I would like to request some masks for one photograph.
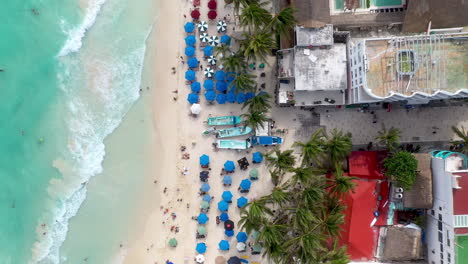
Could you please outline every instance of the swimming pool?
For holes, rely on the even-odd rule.
[[[376,8],[389,6],[402,6],[403,4],[403,0],[356,0],[360,2],[360,7],[357,9],[367,9],[372,7]],[[338,11],[344,9],[345,1],[346,0],[334,0],[334,10]]]

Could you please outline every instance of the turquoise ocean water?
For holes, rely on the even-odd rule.
[[[82,263],[86,258],[88,263],[116,263],[116,243],[127,238],[129,230],[124,229],[135,207],[134,202],[141,198],[136,190],[141,184],[145,160],[142,156],[147,136],[145,118],[149,118],[149,110],[144,101],[138,99],[147,40],[154,18],[154,8],[151,0],[20,0],[4,0],[0,11],[0,86],[0,264],[51,263]],[[128,144],[130,136],[135,138]]]

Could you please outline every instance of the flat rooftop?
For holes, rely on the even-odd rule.
[[[346,44],[342,43],[336,43],[332,46],[327,48],[317,48],[295,47],[294,52],[294,65],[295,87],[296,90],[310,91],[331,90],[345,90],[347,87],[347,79]]]
[[[329,24],[321,28],[308,28],[304,27],[296,26],[295,30],[296,34],[296,46],[320,46],[325,45],[329,46],[333,45],[334,41],[333,36],[333,25]]]
[[[468,45],[468,34],[461,34],[459,35],[429,35],[413,36],[379,39],[369,39],[365,40],[365,52],[368,64],[368,71],[366,75],[368,88],[377,96],[385,97],[395,93],[403,94],[408,96],[418,92],[429,94],[433,94],[439,91],[446,91],[452,93],[468,87]]]

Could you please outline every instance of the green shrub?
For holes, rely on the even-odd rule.
[[[410,189],[414,183],[416,176],[417,171],[418,163],[414,156],[410,153],[406,151],[400,151],[395,153],[391,156],[385,159],[384,163],[385,171],[385,175],[390,178],[391,178],[399,183],[399,185],[405,189]]]

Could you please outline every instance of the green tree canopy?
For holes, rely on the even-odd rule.
[[[462,126],[459,128],[455,126],[452,126],[452,130],[456,135],[459,139],[451,142],[452,144],[455,148],[455,150],[461,152],[465,154],[468,154],[468,131],[465,131],[465,128]]]
[[[386,147],[390,152],[394,151],[396,147],[399,143],[401,132],[399,129],[392,127],[391,129],[387,130],[385,126],[386,125],[382,125],[382,130],[378,131],[378,135],[375,139],[379,142],[379,144],[386,146]]]
[[[418,165],[416,158],[409,152],[405,151],[399,151],[386,158],[384,161],[385,173],[386,176],[391,178],[399,183],[402,187],[406,189],[410,189],[415,181]]]

